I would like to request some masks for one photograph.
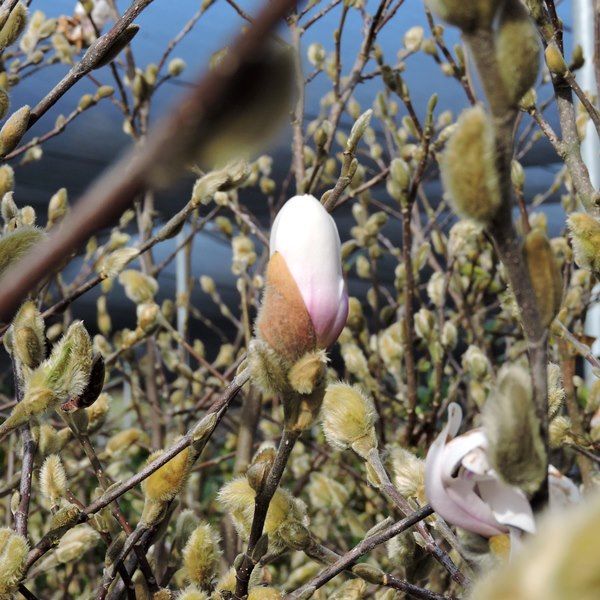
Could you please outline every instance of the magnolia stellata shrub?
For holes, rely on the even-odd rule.
[[[597,134],[600,120],[594,88],[582,90],[574,76],[592,58],[576,47],[567,55],[555,0],[431,0],[407,3],[312,0],[293,9],[269,41],[239,75],[235,43],[201,62],[227,89],[196,140],[181,129],[144,178],[148,186],[111,225],[59,260],[59,271],[45,272],[0,331],[5,350],[0,373],[0,597],[215,600],[444,598],[585,600],[599,597],[598,474],[600,443],[600,367],[583,324],[597,299],[600,247],[598,197],[581,157],[581,141]],[[45,160],[47,142],[103,108],[122,128],[143,159],[156,117],[156,92],[191,75],[177,48],[223,15],[251,34],[263,18],[232,1],[203,0],[179,28],[167,18],[161,25],[172,41],[147,65],[136,50],[139,13],[166,10],[160,2],[75,1],[69,15],[22,0],[0,5],[0,299],[24,256],[71,230],[73,200],[67,173],[43,206],[29,206],[19,184],[29,182],[28,164]],[[557,167],[543,189],[531,198],[526,167],[543,138],[556,154]],[[423,61],[437,74],[426,82],[433,89],[445,79],[463,105],[457,114],[432,96],[419,102],[409,82],[418,79]],[[183,209],[158,209],[155,186],[167,187],[184,168],[194,178]],[[204,233],[230,250],[218,273],[205,270]],[[172,295],[164,271],[179,258],[191,267]],[[267,136],[288,121],[278,139],[292,152],[267,154]],[[94,295],[95,317],[81,320],[81,296]],[[563,207],[563,217],[549,225],[545,206],[551,201]],[[51,119],[48,110],[59,97],[62,114]],[[546,117],[557,104],[558,121]]]

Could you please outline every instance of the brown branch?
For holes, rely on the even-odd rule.
[[[360,557],[369,552],[379,545],[386,542],[394,537],[407,530],[433,513],[433,509],[428,505],[382,531],[366,538],[345,554],[337,561],[308,582],[293,592],[285,596],[283,600],[303,600],[309,598],[314,592],[351,565],[355,563]]]
[[[232,88],[253,77],[254,71],[249,67],[269,41],[269,35],[282,18],[295,4],[295,0],[280,0],[267,4],[247,32],[239,36],[218,68],[210,70],[182,101],[149,135],[143,147],[133,149],[100,179],[79,201],[58,231],[52,232],[46,240],[38,245],[21,261],[7,272],[0,281],[0,318],[8,321],[26,294],[76,250],[96,231],[107,226],[123,212],[139,194],[148,188],[165,185],[181,174],[183,168],[196,153],[203,140],[210,138],[211,128],[215,116],[222,108],[223,99],[232,94]],[[107,35],[113,35],[116,30],[121,31],[150,0],[144,0],[133,5]],[[39,114],[40,109],[47,110],[62,93],[55,98],[57,92],[35,109],[33,115]]]

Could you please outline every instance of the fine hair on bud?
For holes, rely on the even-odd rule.
[[[586,213],[573,213],[568,217],[567,221],[573,248],[575,261],[579,267],[590,270],[597,278],[600,277],[600,223],[593,217]]]
[[[15,42],[24,29],[27,22],[27,9],[23,2],[19,1],[12,10],[3,26],[0,30],[0,52]]]
[[[272,499],[268,509],[264,527],[264,532],[268,535],[270,552],[287,547],[287,543],[281,534],[297,523],[306,527],[308,520],[304,501],[293,497],[286,489],[278,488]],[[221,506],[231,517],[238,534],[244,541],[248,538],[254,514],[254,510],[256,493],[245,477],[238,477],[225,484],[218,493],[218,501]]]
[[[44,461],[40,470],[39,483],[41,492],[48,501],[52,507],[57,505],[61,499],[65,496],[67,488],[67,478],[65,470],[61,460],[59,456],[55,454],[50,454]]]
[[[125,293],[129,299],[137,304],[152,302],[158,290],[158,284],[156,280],[150,276],[136,270],[126,270],[121,272],[118,279],[120,284],[124,287]]]
[[[248,600],[280,600],[282,596],[281,592],[275,588],[271,587],[260,586],[256,586],[250,590],[248,596]]]
[[[503,81],[505,89],[512,103],[516,104],[527,91],[534,85],[539,72],[540,58],[540,43],[537,31],[526,9],[520,0],[505,0],[500,12],[498,27],[496,35],[496,54],[500,75]]]
[[[555,258],[551,245],[544,233],[538,229],[534,229],[526,235],[523,250],[525,259],[534,291],[538,309],[542,323],[546,328],[551,324],[561,307],[563,286],[562,275]]]
[[[448,142],[441,161],[441,172],[444,186],[454,209],[459,216],[472,219],[484,225],[490,222],[497,213],[502,201],[499,178],[496,163],[495,137],[492,124],[483,107],[478,105],[463,111],[457,122],[455,130]]]
[[[28,544],[26,539],[21,535],[16,533],[11,529],[3,526],[0,530],[0,597],[5,598],[12,598],[21,579],[28,551]]]
[[[370,450],[378,446],[374,426],[377,418],[377,414],[372,399],[365,394],[359,386],[352,386],[341,382],[328,385],[323,401],[321,412],[323,431],[328,442],[332,447],[342,450],[351,448],[361,456],[365,458]]]
[[[324,350],[317,350],[306,354],[293,364],[288,373],[288,379],[291,386],[295,391],[301,394],[311,394],[323,379],[325,374],[325,368],[329,358]]]
[[[187,479],[191,465],[191,452],[190,447],[186,447],[185,449],[175,456],[144,480],[142,486],[145,498],[152,502],[163,503],[171,501],[182,489]],[[165,451],[159,450],[148,457],[148,463],[149,463],[160,457]]]
[[[460,28],[466,32],[470,32],[479,27],[486,28],[490,26],[493,20],[498,8],[503,3],[496,0],[426,0],[427,6],[438,16],[445,21]]]
[[[14,354],[21,363],[31,369],[35,368],[41,363],[45,356],[45,332],[44,321],[35,303],[31,301],[27,301],[20,308],[14,318],[12,325]]]
[[[27,130],[30,114],[30,107],[25,105],[13,113],[6,121],[0,130],[0,156],[4,156],[14,150],[21,140]]]
[[[45,235],[41,230],[34,227],[26,227],[24,226],[7,233],[0,238],[0,276],[12,265],[16,263],[28,253],[32,248],[36,244],[43,240]]]
[[[185,570],[185,576],[189,582],[202,586],[208,585],[216,575],[221,553],[219,547],[219,536],[208,523],[201,523],[191,534],[183,550],[183,566]]]
[[[501,478],[507,483],[518,487],[527,493],[534,493],[546,476],[547,459],[540,431],[540,424],[535,412],[532,395],[530,376],[526,370],[516,365],[510,365],[501,369],[496,385],[484,407],[482,416],[484,428],[488,441],[488,457],[492,466]]]

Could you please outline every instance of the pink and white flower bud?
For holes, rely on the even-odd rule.
[[[340,238],[335,222],[319,201],[310,195],[292,197],[278,213],[271,230],[270,245],[271,258],[267,272],[267,286],[258,325],[259,332],[273,348],[288,356],[297,355],[318,348],[327,348],[335,342],[346,322],[348,311],[348,295],[342,271]],[[299,341],[297,350],[289,347],[295,339]],[[308,323],[300,313],[303,308],[308,318]],[[290,331],[294,332],[295,338],[291,339]]]
[[[428,501],[439,515],[452,524],[486,537],[517,531],[535,532],[535,525],[532,510],[526,495],[519,489],[504,483],[490,466],[486,453],[487,439],[482,429],[475,429],[455,438],[463,418],[459,404],[452,403],[448,408],[448,422],[428,451],[425,467],[425,490]]]

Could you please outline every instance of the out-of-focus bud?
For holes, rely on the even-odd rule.
[[[372,400],[362,392],[361,388],[342,383],[328,385],[325,395],[321,411],[323,430],[329,444],[337,449],[343,450],[351,447],[361,457],[366,458],[370,450],[377,447],[377,441],[374,428],[377,414]]]
[[[496,0],[473,0],[466,2],[462,0],[427,0],[427,4],[434,13],[447,22],[460,28],[465,31],[471,31],[477,28],[489,28],[493,20],[498,9],[503,3]]]
[[[8,111],[10,105],[10,101],[8,93],[4,89],[0,87],[0,119],[3,119],[6,115]]]
[[[470,375],[476,379],[483,379],[490,371],[490,365],[489,361],[481,349],[474,345],[470,345],[462,358],[463,368],[468,371]]]
[[[528,493],[535,492],[546,475],[547,469],[547,459],[540,433],[539,422],[535,414],[529,373],[517,366],[508,366],[501,370],[496,385],[484,407],[483,416],[484,428],[488,441],[487,453],[490,463],[497,473],[507,484],[516,486]]]
[[[341,267],[340,242],[335,222],[317,199],[312,196],[296,196],[287,202],[277,216],[272,227],[270,245],[271,257],[267,271],[267,282],[257,323],[257,332],[272,348],[288,359],[296,360],[304,354],[317,348],[327,348],[334,343],[345,323],[348,310],[348,297]]]
[[[424,29],[420,26],[414,26],[409,29],[405,34],[403,40],[404,45],[407,50],[411,52],[415,52],[419,50],[423,41],[424,37]]]
[[[186,69],[186,64],[184,60],[178,57],[176,57],[169,62],[168,67],[168,74],[172,77],[176,77],[180,75]]]
[[[562,276],[557,264],[550,244],[544,233],[538,229],[534,229],[526,236],[523,250],[531,281],[535,294],[538,309],[542,323],[547,328],[552,322],[561,307],[563,286]]]
[[[68,210],[68,196],[66,188],[61,188],[50,199],[48,207],[48,227],[50,227],[61,220],[66,214]]]
[[[13,351],[15,355],[21,363],[30,369],[34,369],[41,363],[45,356],[45,328],[43,319],[34,302],[28,301],[23,304],[17,313],[12,324],[13,346]]]
[[[556,75],[563,75],[568,71],[568,67],[562,54],[555,42],[550,42],[545,49],[545,55],[546,63],[550,72]]]
[[[27,9],[23,2],[18,2],[11,11],[6,21],[0,30],[0,52],[15,42],[24,29],[27,21]]]
[[[5,156],[15,149],[18,144],[27,130],[30,114],[30,107],[26,104],[11,115],[4,124],[0,130],[0,156]]]
[[[321,67],[326,57],[326,52],[322,44],[318,43],[313,43],[309,45],[307,52],[308,59],[311,64],[316,67]]]
[[[14,188],[15,179],[14,178],[14,171],[10,165],[2,165],[0,168],[0,198],[4,199],[6,193],[11,192]],[[8,221],[4,215],[4,210],[1,212],[6,223]]]
[[[137,304],[151,302],[158,290],[158,284],[156,280],[148,275],[136,270],[125,270],[120,273],[119,278],[119,282],[124,288],[128,298]]]
[[[493,128],[485,111],[480,105],[464,111],[458,120],[456,129],[448,142],[441,164],[444,185],[455,211],[461,216],[486,224],[495,216],[501,204],[501,196],[499,180],[495,162],[495,139]]]
[[[500,12],[498,27],[496,35],[496,55],[500,73],[507,93],[512,103],[517,103],[520,99],[534,84],[539,71],[539,65],[540,45],[538,33],[526,9],[520,0],[505,0]]]

